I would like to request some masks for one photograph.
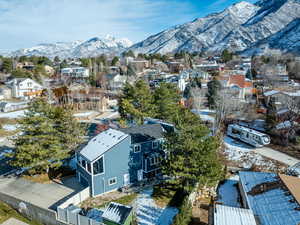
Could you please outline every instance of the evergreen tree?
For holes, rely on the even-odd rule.
[[[174,178],[173,183],[179,185],[188,192],[195,183],[199,182],[203,185],[208,185],[213,184],[220,179],[222,174],[221,172],[222,168],[219,160],[217,154],[219,146],[219,140],[215,137],[209,136],[209,129],[201,123],[199,118],[186,109],[182,109],[181,113],[178,115],[176,123],[177,132],[167,135],[167,152],[168,158],[163,163],[163,173]]]
[[[81,63],[81,66],[85,67],[89,67],[91,63],[89,58],[82,58],[80,59]]]
[[[218,96],[218,92],[221,88],[221,83],[217,80],[215,79],[213,80],[209,82],[208,81],[207,87],[208,85],[208,94],[207,92],[208,103],[210,108],[214,108],[216,105],[216,101]]]
[[[122,56],[125,57],[133,57],[134,59],[135,56],[132,50],[128,50],[130,51],[124,52],[123,51]]]
[[[60,64],[60,69],[66,68],[69,67],[69,66],[66,60],[64,59]]]
[[[133,86],[127,83],[123,89],[123,93],[119,101],[119,111],[122,118],[132,120],[139,124],[143,124],[144,117],[153,116],[154,109],[153,100],[149,86],[143,81],[139,80]]]
[[[13,62],[11,58],[4,58],[3,60],[2,67],[2,71],[6,73],[11,73],[11,72],[13,69]]]
[[[18,61],[20,62],[24,62],[28,61],[28,57],[26,56],[20,56]]]
[[[270,101],[267,107],[266,120],[266,122],[267,130],[270,131],[277,125],[277,120],[276,109],[275,100],[274,98],[270,98]]]
[[[154,95],[155,117],[164,120],[171,122],[173,120],[173,116],[177,114],[179,108],[179,104],[180,98],[179,91],[174,84],[166,83],[161,83],[159,87],[155,89],[154,94]]]
[[[23,135],[19,135],[15,141],[14,139],[16,150],[11,156],[12,157],[11,164],[13,166],[24,168],[28,168],[31,174],[38,174],[46,172],[50,169],[59,167],[62,163],[62,160],[67,158],[74,151],[75,147],[83,141],[84,129],[74,118],[71,111],[57,106],[52,106],[43,99],[37,99],[31,103],[25,117],[19,121],[20,129]]]
[[[225,51],[224,49],[221,55],[221,60],[226,63],[230,61],[231,59],[232,61],[233,55],[229,50],[225,49]]]
[[[54,57],[54,62],[57,63],[61,62],[60,61],[59,57],[57,56]]]
[[[20,69],[15,69],[17,70],[13,70],[11,73],[12,77],[17,78],[33,78],[32,72],[31,74],[29,71],[28,71]]]
[[[112,59],[111,66],[117,66],[115,65],[119,62],[119,58],[116,56]]]
[[[189,198],[185,198],[185,199],[181,207],[180,206],[180,210],[179,214],[176,215],[174,220],[173,225],[189,225],[190,221],[191,223],[192,213],[192,208],[191,204],[188,199]]]

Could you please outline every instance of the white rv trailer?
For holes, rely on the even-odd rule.
[[[230,124],[228,127],[227,131],[227,135],[234,138],[238,139],[246,143],[256,147],[262,147],[265,145],[271,144],[270,143],[270,138],[269,136],[265,134],[249,128],[241,126],[237,124]]]

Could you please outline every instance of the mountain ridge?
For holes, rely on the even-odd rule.
[[[275,33],[279,32],[295,19],[299,18],[300,12],[300,0],[262,0],[254,4],[243,1],[232,5],[221,12],[210,14],[204,17],[198,18],[190,22],[175,26],[151,36],[144,40],[133,45],[130,49],[137,53],[160,53],[164,54],[170,52],[174,53],[183,50],[192,52],[195,51],[207,51],[220,52],[226,48],[236,52],[244,51],[254,44],[269,37]]]
[[[132,45],[131,41],[125,38],[117,39],[109,35],[104,38],[94,37],[89,39],[86,41],[80,41],[80,40],[68,42],[43,43],[42,43],[30,48],[25,48],[10,52],[5,55],[10,56],[23,56],[21,55],[30,56],[46,56],[50,58],[57,56],[61,58],[70,58],[93,57],[107,53],[112,53],[119,54],[125,50]]]

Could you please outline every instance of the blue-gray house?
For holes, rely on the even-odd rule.
[[[116,130],[117,129],[109,129],[99,134],[90,140],[87,145],[82,148],[77,154],[77,177],[82,184],[90,187],[91,195],[95,196],[130,185],[142,180],[157,176],[160,172],[160,160],[165,156],[162,143],[163,143],[165,130],[160,124],[146,124],[144,125]]]

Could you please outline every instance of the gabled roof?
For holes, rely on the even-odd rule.
[[[230,76],[229,77],[229,85],[237,85],[241,88],[243,88],[252,87],[252,83],[251,81],[246,79],[245,75],[232,75]]]
[[[117,144],[124,140],[128,135],[118,130],[113,129],[109,129],[99,134],[88,142],[88,143],[80,152],[80,154],[90,161],[93,161]]]
[[[217,204],[214,213],[214,225],[256,225],[256,223],[254,215],[252,211],[253,210],[248,209],[231,207]]]
[[[121,131],[125,133],[130,135],[132,140],[132,143],[140,143],[157,139],[163,138],[164,136],[164,132],[165,132],[163,128],[160,124],[143,124],[145,125],[136,126],[128,128],[124,128],[118,129]]]
[[[103,218],[116,223],[119,224],[124,224],[124,223],[128,217],[132,210],[132,207],[127,206],[113,202],[111,202],[107,208],[105,210],[102,216]]]

